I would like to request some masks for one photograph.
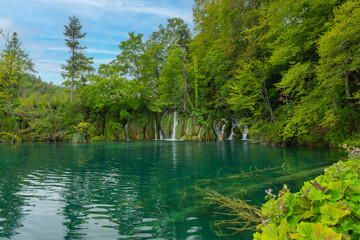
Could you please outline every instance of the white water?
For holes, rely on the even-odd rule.
[[[154,123],[155,133],[155,140],[157,140],[157,128],[156,119],[154,119]]]
[[[234,136],[236,136],[236,135],[233,131],[236,126],[241,127],[239,126],[240,122],[240,121],[236,119],[234,119],[233,121],[232,119],[232,124],[231,133],[228,139],[229,140],[233,140]]]
[[[248,137],[247,136],[249,132],[248,126],[246,125],[245,124],[242,138],[242,140],[250,140],[246,138]]]
[[[167,113],[167,111],[166,111],[163,116],[161,120],[161,127],[159,133],[160,131],[160,140],[163,140],[163,131],[162,133],[163,129],[163,120]]]
[[[190,117],[186,122],[186,135],[190,135],[189,127],[189,123]]]
[[[198,138],[200,142],[201,140],[201,134],[200,136],[202,126],[200,126],[199,133],[198,134]]]
[[[176,140],[176,129],[178,122],[176,118],[177,116],[177,111],[174,111],[173,127],[173,131],[171,136],[171,140]]]
[[[126,136],[126,141],[130,141],[128,131],[128,123],[125,124]]]
[[[227,120],[223,118],[219,121],[219,122],[217,125],[215,120],[213,123],[213,127],[215,132],[216,132],[218,139],[219,140],[221,140],[221,136],[225,133],[224,132],[227,122]],[[221,123],[224,122],[224,123],[222,126]]]

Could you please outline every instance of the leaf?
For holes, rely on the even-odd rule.
[[[331,200],[335,202],[343,198],[344,195],[342,193],[335,191],[330,190],[330,191],[327,193],[331,195],[330,201]]]
[[[330,228],[327,227],[320,223],[307,223],[303,222],[298,225],[297,230],[301,237],[301,239],[314,240],[341,240],[341,234],[336,233],[335,231]]]
[[[313,210],[309,210],[304,212],[303,213],[298,215],[297,217],[300,219],[307,219],[311,217],[315,216],[315,214]]]
[[[260,239],[265,240],[274,240],[279,238],[279,233],[278,235],[277,226],[276,228],[275,224],[269,224],[262,229],[263,231],[262,238]]]
[[[344,193],[347,187],[347,185],[342,181],[339,181],[335,182],[330,182],[328,186],[328,189],[331,190],[341,193]]]
[[[325,195],[323,192],[323,191],[312,188],[309,193],[309,198],[313,201],[319,201],[327,199],[331,197],[332,196]]]
[[[348,205],[343,202],[338,202],[334,204],[334,206],[327,204],[321,207],[320,210],[320,211],[322,215],[322,222],[330,225],[334,225],[338,223],[340,219],[347,215],[351,214],[351,211]]]

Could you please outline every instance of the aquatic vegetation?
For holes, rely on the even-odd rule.
[[[340,239],[360,239],[360,184],[359,180],[360,176],[360,164],[359,159],[352,158],[346,162],[340,161],[329,168],[325,169],[325,174],[319,176],[313,180],[305,183],[302,189],[296,193],[291,193],[286,186],[279,192],[278,197],[268,192],[268,202],[263,205],[261,209],[262,216],[261,223],[257,228],[259,232],[254,234],[254,239]]]
[[[215,214],[224,216],[224,220],[214,220],[211,225],[214,232],[219,236],[227,236],[234,235],[246,230],[258,230],[254,235],[254,240],[293,239],[360,239],[360,184],[359,180],[360,176],[360,160],[352,156],[347,162],[340,161],[330,167],[325,169],[325,173],[312,180],[305,183],[299,192],[291,193],[286,184],[276,195],[272,189],[266,189],[265,191],[267,202],[260,207],[245,200],[246,196],[242,199],[235,197],[229,197],[210,188],[197,188],[203,195],[203,199],[208,201],[209,205],[214,205],[217,211]],[[245,172],[232,178],[230,177],[219,179],[223,180],[236,179],[242,177],[246,178],[261,171],[256,169],[255,171]],[[237,196],[241,188],[246,194],[246,189],[251,189],[253,185],[250,184],[247,188],[238,187]],[[198,183],[214,183],[210,180],[202,180]],[[279,179],[284,180],[283,176]],[[272,170],[277,168],[263,170]]]
[[[213,221],[211,225],[212,230],[219,236],[230,236],[235,235],[242,231],[247,230],[251,230],[255,229],[256,225],[255,224],[259,222],[261,218],[261,213],[259,208],[255,206],[250,205],[245,201],[238,198],[231,198],[224,196],[210,188],[207,188],[204,190],[199,189],[207,196],[203,199],[208,200],[212,203],[218,204],[220,210],[225,210],[225,212],[217,212],[217,214],[231,217],[231,219]],[[224,228],[225,229],[232,231],[228,233],[224,232]]]

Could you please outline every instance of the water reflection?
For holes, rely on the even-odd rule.
[[[280,187],[283,182],[291,185],[292,189],[299,188],[305,178],[309,178],[319,173],[324,166],[339,158],[339,152],[288,149],[263,147],[245,142],[204,142],[198,143],[153,141],[155,142],[135,142],[96,144],[26,144],[16,145],[0,144],[0,238],[19,239],[45,239],[49,236],[56,239],[217,239],[209,227],[211,216],[203,207],[200,199],[189,186],[193,186],[200,179],[216,179],[239,173],[240,169],[246,170],[253,166],[260,168],[278,166],[285,163],[290,167],[285,171],[280,171],[270,174],[232,182],[213,182],[206,185],[227,194],[237,196],[244,196],[259,204],[263,201],[264,189]],[[248,238],[243,234],[242,239]]]

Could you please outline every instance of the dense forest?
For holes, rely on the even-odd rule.
[[[195,0],[193,8],[194,31],[180,18],[170,18],[165,26],[161,25],[149,36],[132,32],[128,39],[119,43],[120,53],[111,63],[102,65],[96,70],[92,66],[94,58],[84,55],[81,40],[86,37],[78,17],[70,17],[64,31],[65,43],[69,50],[69,58],[62,67],[64,83],[60,86],[45,82],[36,76],[31,58],[21,46],[20,35],[1,33],[6,42],[0,54],[0,132],[11,134],[24,141],[58,141],[141,140],[172,137],[196,140],[208,140],[225,139],[235,136],[240,137],[245,125],[249,126],[251,138],[259,141],[282,144],[341,146],[345,143],[356,144],[359,134],[360,111],[359,107],[360,91],[360,2],[356,0],[217,0]],[[1,135],[1,140],[11,140],[13,136]]]

